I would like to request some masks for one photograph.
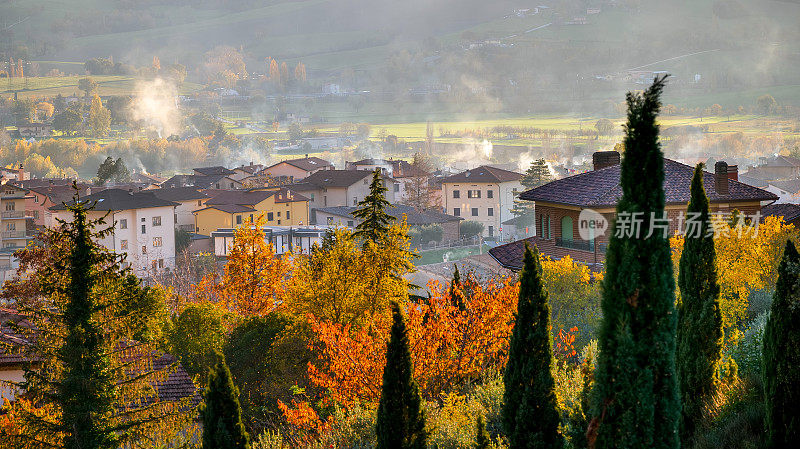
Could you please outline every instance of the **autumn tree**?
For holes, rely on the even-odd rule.
[[[268,59],[269,77],[270,81],[272,81],[274,85],[278,87],[282,86],[282,83],[280,71],[278,63],[275,59],[269,58]]]
[[[95,137],[101,137],[106,135],[110,129],[111,117],[109,110],[104,107],[99,96],[94,95],[91,104],[87,123],[92,132]]]
[[[299,61],[294,70],[295,79],[300,82],[304,83],[306,80],[306,69],[305,65],[301,62],[300,63]]]
[[[203,426],[202,449],[247,449],[250,445],[250,438],[241,419],[241,409],[238,398],[239,392],[233,382],[232,377],[223,357],[219,355],[220,359],[209,374],[207,387],[204,393],[204,403],[200,411]]]
[[[24,380],[13,385],[25,392],[26,401],[14,401],[13,412],[23,432],[4,441],[16,447],[33,448],[55,447],[74,448],[116,448],[122,446],[136,446],[157,433],[174,436],[193,410],[190,397],[175,401],[160,399],[157,386],[166,381],[175,367],[168,362],[163,369],[154,367],[154,359],[160,357],[151,343],[158,323],[153,319],[163,314],[163,303],[154,302],[157,298],[150,289],[141,287],[138,280],[120,265],[124,257],[113,254],[95,242],[111,234],[113,228],[105,228],[104,219],[89,219],[90,206],[80,201],[68,206],[73,215],[71,222],[59,222],[59,228],[44,231],[38,238],[39,245],[31,245],[19,253],[20,267],[18,275],[5,286],[4,296],[14,299],[14,307],[29,323],[14,328],[28,344],[13,348],[21,357],[38,363],[23,365]]]
[[[287,308],[300,316],[312,315],[320,320],[343,325],[360,325],[376,314],[386,311],[390,300],[406,301],[408,292],[408,283],[403,277],[413,270],[406,228],[404,222],[390,227],[386,234],[379,236],[376,242],[368,241],[366,245],[360,245],[349,229],[336,229],[327,239],[329,243],[314,247],[308,255],[297,254],[294,258],[294,273],[288,283],[284,302]]]
[[[286,259],[276,256],[271,243],[266,242],[263,226],[263,217],[259,216],[254,223],[248,220],[234,231],[234,241],[229,251],[224,273],[219,282],[215,283],[214,274],[210,274],[206,282],[212,282],[217,298],[230,309],[247,316],[262,316],[274,310],[281,300],[284,289],[284,283],[290,271],[290,265]]]
[[[769,317],[764,331],[763,344],[763,376],[766,412],[766,424],[770,448],[785,448],[794,447],[800,438],[800,379],[797,368],[800,361],[800,305],[800,257],[793,242],[787,241],[781,263],[778,270],[778,278]]]
[[[505,363],[519,283],[515,280],[479,282],[473,274],[461,277],[462,290],[467,292],[464,309],[455,306],[452,286],[429,283],[431,297],[408,308],[406,321],[414,364],[414,375],[423,397],[430,400],[470,382],[474,382],[488,371],[501,369]],[[351,404],[357,401],[377,402],[380,396],[381,374],[385,361],[386,336],[391,325],[391,319],[385,313],[375,315],[366,323],[355,326],[313,319],[310,324],[318,342],[317,351],[320,357],[309,365],[309,375],[314,385],[330,393],[329,399],[341,404]]]
[[[683,251],[680,259],[678,283],[680,290],[680,300],[678,308],[677,351],[677,372],[682,402],[681,429],[681,438],[684,445],[688,446],[709,400],[715,392],[719,381],[719,366],[722,355],[723,331],[719,300],[720,290],[717,280],[716,252],[714,246],[713,232],[709,232],[710,224],[709,203],[703,185],[703,164],[697,164],[691,186],[691,197],[686,213],[695,218],[698,226],[685,236]]]
[[[386,363],[383,372],[383,379],[376,423],[377,449],[425,449],[427,445],[427,434],[425,413],[418,386],[414,379],[413,363],[409,347],[409,340],[403,313],[398,303],[394,301],[391,305],[393,322],[390,337],[386,351]]]
[[[429,157],[422,153],[416,152],[413,157],[410,166],[410,173],[404,175],[410,178],[405,187],[405,192],[404,204],[411,206],[418,210],[424,210],[438,206],[441,202],[440,193],[430,184],[430,178],[434,169]]]
[[[386,211],[387,207],[392,207],[390,203],[385,199],[385,193],[388,189],[384,185],[380,169],[376,169],[373,174],[373,177],[369,188],[371,192],[358,203],[359,208],[352,213],[352,216],[362,221],[356,227],[355,237],[363,239],[365,243],[369,241],[375,242],[388,232],[390,223],[394,221],[394,217],[390,216]]]
[[[98,89],[98,85],[96,81],[89,77],[79,79],[78,84],[78,88],[84,92],[84,96],[94,95],[97,89]]]
[[[561,448],[564,441],[558,430],[559,419],[552,373],[553,365],[553,350],[548,295],[543,284],[538,249],[532,251],[527,244],[520,279],[519,296],[509,348],[509,356],[503,378],[505,389],[502,416],[503,427],[512,449],[525,448]]]
[[[651,229],[653,217],[662,217],[665,205],[663,156],[660,146],[656,118],[660,108],[660,97],[665,84],[665,77],[656,79],[644,94],[627,94],[628,118],[625,128],[625,155],[621,167],[622,196],[617,205],[615,231],[611,236],[606,257],[607,271],[603,286],[603,321],[599,338],[599,354],[593,391],[593,416],[589,432],[589,444],[598,449],[650,447],[660,449],[679,448],[678,427],[680,416],[680,401],[675,369],[675,338],[677,319],[675,308],[674,281],[667,236],[657,230],[652,235],[618,232],[625,216],[637,211],[642,217],[641,230]]]
[[[52,117],[54,112],[54,108],[53,104],[44,101],[36,104],[35,107],[37,116],[39,120],[47,120]]]

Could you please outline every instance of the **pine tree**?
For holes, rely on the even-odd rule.
[[[413,377],[413,368],[404,316],[397,301],[391,304],[393,316],[393,323],[386,353],[386,364],[384,369],[381,396],[378,407],[376,427],[377,449],[425,449],[427,442],[426,420],[422,402],[418,387]]]
[[[103,218],[90,219],[91,208],[78,200],[67,207],[74,214],[71,222],[59,221],[59,228],[44,230],[37,238],[37,243],[19,252],[20,274],[5,284],[3,295],[31,325],[15,327],[29,343],[16,349],[26,358],[39,363],[23,366],[24,380],[13,385],[26,392],[24,401],[15,401],[13,412],[18,419],[15,424],[25,430],[20,434],[0,437],[12,447],[61,447],[71,449],[108,449],[132,445],[145,435],[152,436],[158,431],[165,437],[178,430],[191,411],[190,398],[180,401],[159,401],[151,387],[173,368],[153,369],[151,359],[156,350],[147,342],[161,307],[151,290],[140,286],[139,281],[120,265],[122,258],[95,243],[108,236],[114,228],[94,229],[105,224]]]
[[[625,129],[625,156],[621,165],[621,180],[622,196],[617,205],[617,217],[606,255],[606,274],[601,305],[603,317],[599,338],[599,354],[593,391],[593,416],[588,433],[588,446],[600,449],[648,448],[663,449],[679,447],[678,426],[681,411],[675,364],[677,314],[675,308],[674,280],[668,236],[658,230],[648,236],[654,217],[662,219],[665,205],[663,156],[658,138],[657,114],[660,108],[660,97],[666,78],[661,76],[642,94],[629,93],[627,97],[628,119]],[[632,224],[634,218],[641,224],[639,234],[630,232],[622,225]]]
[[[394,221],[394,218],[386,213],[386,208],[392,206],[385,198],[385,193],[388,189],[383,184],[380,169],[375,169],[372,181],[370,185],[370,193],[361,201],[357,204],[361,207],[351,214],[362,221],[356,228],[355,236],[363,238],[365,242],[370,241],[377,242],[384,235],[388,232],[390,223]]]
[[[466,307],[465,302],[464,293],[462,289],[461,277],[457,265],[454,264],[454,269],[453,278],[450,285],[449,292],[452,304],[460,310],[465,310]]]
[[[766,422],[770,447],[778,449],[796,447],[800,438],[800,360],[800,256],[793,242],[789,240],[786,245],[778,271],[778,278],[769,317],[764,331],[763,344],[763,376],[766,411]]]
[[[523,177],[520,179],[520,183],[527,189],[532,189],[540,186],[552,181],[552,175],[548,166],[544,159],[533,160]],[[515,198],[511,212],[517,217],[521,217],[520,226],[529,226],[533,224],[534,216],[534,204],[530,201]]]
[[[219,360],[209,374],[207,387],[204,396],[204,404],[200,411],[203,427],[203,436],[202,449],[244,449],[249,447],[250,439],[241,419],[241,407],[238,399],[239,395],[238,388],[234,385],[230,371],[223,357],[219,354]]]
[[[521,275],[518,304],[513,331],[509,345],[509,356],[503,379],[505,387],[502,423],[511,449],[532,448],[561,448],[564,441],[558,430],[559,420],[552,369],[553,363],[552,338],[548,295],[543,284],[538,249],[532,251],[527,244]]]
[[[479,415],[476,422],[476,440],[475,449],[489,449],[491,440],[488,432],[486,428],[485,418],[481,415]]]
[[[718,366],[721,360],[723,331],[719,301],[720,289],[717,281],[716,262],[713,234],[708,232],[710,224],[709,202],[703,186],[703,164],[697,164],[691,186],[691,197],[687,210],[687,217],[694,217],[699,226],[695,229],[687,229],[680,261],[678,282],[680,289],[680,301],[678,313],[677,346],[677,371],[682,401],[681,438],[686,447],[691,440],[698,422],[701,418],[706,403],[715,392],[718,382]]]

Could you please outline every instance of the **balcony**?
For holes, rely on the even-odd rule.
[[[3,211],[1,212],[0,213],[0,218],[5,219],[12,219],[25,218],[25,211]]]
[[[595,245],[594,241],[578,240],[569,240],[558,238],[555,241],[556,246],[564,248],[577,250],[591,252],[595,252]],[[606,243],[599,243],[597,246],[597,253],[605,253],[606,249]]]
[[[22,231],[1,231],[0,236],[4,239],[19,239],[26,238],[27,234],[25,230],[20,230]]]

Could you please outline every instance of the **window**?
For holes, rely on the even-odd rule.
[[[281,213],[279,210],[277,213],[277,217],[279,218],[281,217]]]
[[[7,223],[6,228],[7,231],[15,231],[16,229],[16,224],[14,223]]]
[[[152,218],[152,224],[154,227],[157,226],[161,226],[161,216],[155,216],[153,217]]]
[[[400,190],[400,185],[398,184],[394,184],[394,192],[399,192]]]
[[[460,191],[458,190],[454,190],[453,193],[453,198],[457,199],[460,198]]]
[[[156,247],[161,247],[163,243],[162,238],[163,237],[154,237],[153,240],[153,246]]]
[[[573,241],[573,221],[572,217],[566,216],[561,218],[561,239],[565,241]]]
[[[40,215],[40,214],[38,210],[34,210],[36,211],[33,211],[33,216],[35,219],[39,219]]]
[[[357,197],[354,197],[353,200],[353,204],[354,206],[358,205],[358,202]]]
[[[237,225],[241,225],[242,223],[242,217],[241,215],[237,215],[236,218],[236,223]]]
[[[494,235],[494,227],[492,226],[488,226],[488,233],[489,237],[493,237]]]
[[[6,211],[14,211],[15,209],[15,203],[11,202],[10,203],[6,203],[6,205],[5,207]]]
[[[453,211],[453,215],[457,217],[460,217],[460,208],[454,208]]]
[[[354,228],[354,221],[352,220],[348,220],[347,222],[347,226],[352,228],[353,226]]]
[[[142,247],[142,254],[147,254],[147,247],[148,246],[144,245]]]
[[[38,196],[34,196],[34,201],[35,203],[39,203],[39,198]]]
[[[547,217],[547,238],[552,240],[551,216],[550,218],[549,214]]]
[[[324,196],[324,206],[327,206],[327,196]]]
[[[310,196],[310,200],[313,202],[315,198],[315,197],[314,193],[311,193]]]
[[[471,215],[474,217],[478,216],[478,208],[472,208],[471,211]]]
[[[146,225],[142,224],[144,225],[141,225],[141,233],[144,234],[146,233]]]
[[[128,227],[128,223],[127,219],[122,219],[119,221],[120,229],[127,229]]]
[[[487,213],[488,216],[493,216],[493,208],[488,208]]]
[[[215,186],[216,189],[220,189],[220,184],[218,183],[216,183]]]
[[[128,240],[121,240],[120,243],[120,249],[123,250],[127,250],[128,248]]]
[[[270,213],[267,213],[267,219],[268,221],[272,221],[274,218],[274,214],[272,212],[268,212]]]
[[[158,262],[158,267],[159,269],[163,269],[164,267],[164,259],[159,259]]]
[[[468,190],[468,198],[481,198],[481,191],[479,190]]]
[[[145,223],[146,222],[146,218],[142,217],[141,220],[142,223]]]
[[[333,223],[333,217],[329,216],[328,218],[327,216],[326,222],[328,225],[332,225]]]
[[[487,198],[493,198],[493,190],[487,190]]]
[[[197,206],[202,206],[202,200],[198,200],[197,202]]]
[[[252,223],[254,221],[254,217],[253,214],[250,214],[249,218]]]
[[[277,220],[277,225],[281,225],[281,220]]]
[[[289,220],[290,218],[290,211],[286,211],[286,219]]]

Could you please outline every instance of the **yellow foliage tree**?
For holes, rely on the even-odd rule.
[[[735,213],[731,221],[714,220],[713,225],[716,231],[715,242],[718,278],[721,290],[720,303],[723,325],[726,330],[733,328],[745,318],[748,306],[748,299],[751,293],[758,290],[773,288],[777,279],[777,270],[786,240],[790,238],[798,243],[798,230],[792,225],[785,222],[779,217],[766,217],[757,228],[739,222]],[[672,258],[676,271],[683,247],[683,237],[677,236],[671,239]]]
[[[350,230],[343,228],[335,230],[322,247],[315,247],[309,255],[296,255],[294,261],[295,269],[294,274],[287,287],[288,291],[285,297],[285,303],[289,310],[301,316],[312,315],[322,320],[343,325],[353,325],[387,310],[388,303],[393,299],[403,301],[407,300],[408,282],[402,277],[413,270],[405,222],[392,226],[387,234],[375,242],[370,241],[363,247],[354,237]]]

